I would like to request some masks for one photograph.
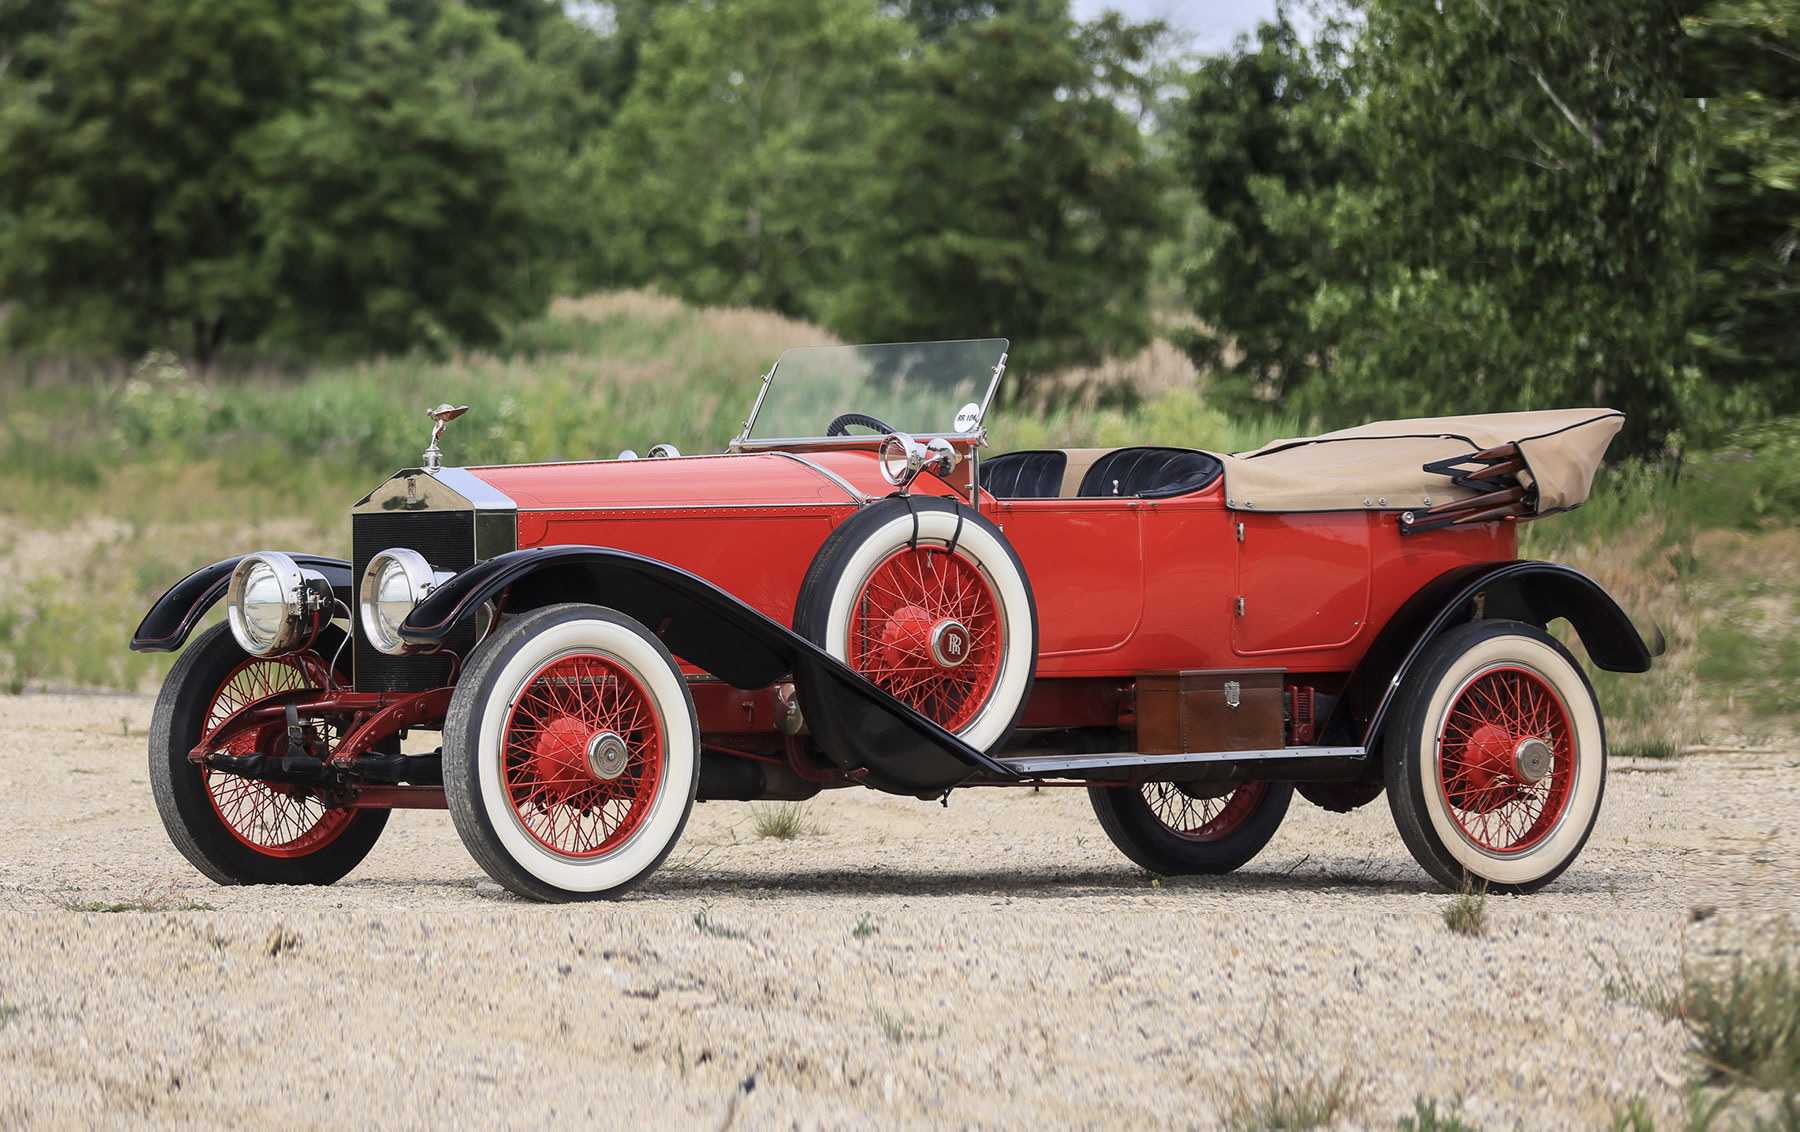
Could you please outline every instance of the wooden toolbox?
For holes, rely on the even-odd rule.
[[[1136,673],[1137,751],[1144,754],[1279,749],[1285,746],[1284,669],[1151,671]]]

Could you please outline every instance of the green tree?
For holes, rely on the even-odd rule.
[[[48,347],[137,353],[152,345],[174,347],[207,365],[223,345],[271,347],[307,355],[493,342],[506,322],[541,310],[567,259],[552,222],[569,212],[577,189],[568,171],[579,142],[604,116],[603,101],[580,75],[595,39],[556,10],[521,2],[477,7],[445,0],[335,0],[299,6],[274,0],[70,0],[60,19],[40,19],[14,42],[18,59],[0,79],[0,297],[18,303],[5,328],[14,341]]]
[[[1170,228],[1162,197],[1167,180],[1129,107],[1150,98],[1140,75],[1161,26],[1126,24],[1112,14],[1089,26],[1072,22],[1063,3],[1037,3],[944,16],[942,4],[902,83],[890,96],[876,141],[878,172],[860,192],[865,221],[849,241],[857,273],[826,308],[827,321],[844,336],[866,339],[1002,336],[1014,341],[1013,361],[1024,373],[1133,350],[1148,338],[1146,291],[1152,249]]]
[[[1359,154],[1369,174],[1320,193],[1328,275],[1308,304],[1308,317],[1332,352],[1326,371],[1290,394],[1292,403],[1332,420],[1448,411],[1498,411],[1602,402],[1628,411],[1626,446],[1643,448],[1687,427],[1702,405],[1696,372],[1683,363],[1700,195],[1697,113],[1682,91],[1683,41],[1675,0],[1440,0],[1367,0],[1348,78],[1357,95],[1344,121],[1344,145]]]
[[[554,237],[549,217],[566,199],[557,185],[556,140],[532,114],[548,100],[518,43],[497,34],[495,15],[448,3],[422,8],[410,19],[394,19],[373,4],[363,9],[329,73],[314,83],[306,104],[273,120],[244,143],[256,181],[251,191],[260,246],[256,272],[272,306],[262,337],[266,343],[311,355],[428,349],[493,342],[507,323],[543,309],[556,274],[546,263]]]
[[[290,5],[254,0],[76,0],[58,35],[41,28],[23,39],[0,89],[0,293],[22,305],[6,324],[9,335],[55,347],[138,351],[155,342],[175,344],[205,362],[226,338],[259,326],[266,294],[252,284],[257,251],[247,199],[246,139],[264,122],[304,102],[310,85],[328,66],[328,46],[345,14],[342,2]]]
[[[1276,20],[1259,26],[1255,43],[1199,62],[1176,113],[1177,153],[1183,179],[1195,187],[1204,210],[1183,274],[1187,292],[1205,329],[1192,335],[1187,346],[1197,364],[1221,374],[1225,391],[1273,400],[1321,369],[1328,362],[1329,348],[1309,316],[1309,301],[1328,277],[1330,252],[1317,199],[1327,189],[1358,175],[1354,152],[1343,143],[1343,120],[1352,100],[1340,66],[1339,27],[1326,25],[1309,48],[1279,8]]]
[[[659,282],[694,302],[754,304],[807,315],[844,272],[841,232],[857,222],[856,187],[872,172],[868,136],[875,122],[874,94],[890,79],[908,36],[904,24],[881,13],[873,0],[733,0],[716,4],[666,6],[656,13],[641,47],[635,80],[608,134],[589,154],[601,256],[592,277],[599,282]]]
[[[1689,21],[1692,93],[1707,95],[1703,117],[1708,138],[1707,222],[1700,252],[1699,304],[1693,333],[1707,375],[1728,408],[1727,420],[1768,412],[1800,412],[1800,0],[1718,0]]]

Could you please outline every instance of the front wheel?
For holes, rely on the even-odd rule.
[[[390,816],[386,809],[353,810],[330,808],[312,788],[268,783],[192,763],[188,755],[230,715],[255,700],[281,691],[326,687],[329,661],[344,639],[334,626],[322,632],[315,650],[274,658],[253,657],[242,650],[224,623],[199,636],[173,665],[155,705],[149,739],[149,779],[161,818],[173,844],[199,871],[220,884],[331,884],[345,875],[369,854]],[[258,735],[251,732],[218,749],[237,756],[256,752]]]
[[[1431,645],[1402,698],[1383,745],[1390,806],[1403,841],[1429,874],[1451,888],[1477,881],[1497,891],[1530,892],[1549,884],[1573,862],[1592,832],[1602,800],[1606,760],[1603,722],[1587,677],[1563,647],[1541,629],[1517,621],[1477,621],[1450,630]]]
[[[1187,784],[1156,782],[1136,787],[1089,787],[1090,801],[1100,824],[1117,848],[1138,865],[1160,875],[1221,874],[1237,870],[1265,848],[1283,820],[1294,791],[1290,783],[1260,781],[1247,783]]]
[[[453,693],[444,727],[444,780],[449,809],[463,843],[490,877],[521,896],[550,902],[618,897],[645,879],[670,853],[690,813],[697,788],[699,733],[692,700],[673,656],[644,626],[621,613],[587,604],[562,604],[531,611],[496,632],[478,652]]]

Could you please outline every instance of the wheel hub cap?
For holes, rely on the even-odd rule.
[[[587,769],[595,778],[606,781],[616,780],[625,770],[629,759],[630,751],[623,738],[611,731],[602,731],[593,735],[588,741],[586,749]]]
[[[970,636],[966,627],[956,620],[946,619],[939,622],[933,627],[930,637],[930,650],[932,658],[941,668],[953,668],[962,664],[969,655]]]
[[[1516,776],[1524,782],[1537,783],[1547,776],[1551,768],[1552,751],[1549,745],[1540,738],[1532,737],[1520,742],[1515,750],[1513,759]]]

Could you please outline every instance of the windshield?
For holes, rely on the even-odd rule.
[[[781,354],[760,396],[744,436],[756,440],[791,439],[897,431],[925,436],[973,431],[985,414],[998,380],[1008,343],[1004,338],[941,342],[793,348]],[[976,405],[976,421],[958,428],[958,413],[968,404]],[[880,424],[841,421],[848,413],[872,419]]]

